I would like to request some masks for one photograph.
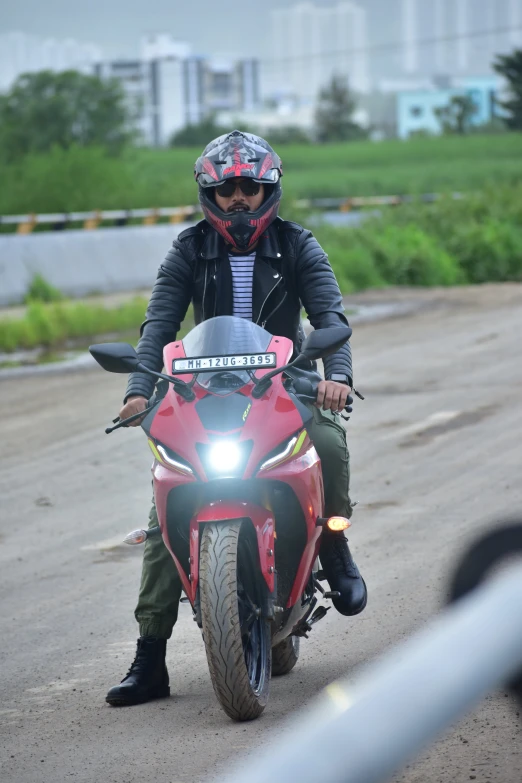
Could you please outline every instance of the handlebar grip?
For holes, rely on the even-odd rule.
[[[315,400],[317,395],[317,387],[309,380],[305,378],[300,378],[298,379],[292,380],[292,384],[295,390],[295,393],[300,396],[304,396],[312,398]]]
[[[311,394],[306,394],[302,392],[296,392],[296,396],[303,401],[316,402],[317,398],[317,389],[310,383],[313,393]],[[352,407],[354,400],[352,396],[348,395],[346,403],[344,409],[345,412],[350,413],[354,412]],[[300,382],[299,386],[302,387]]]

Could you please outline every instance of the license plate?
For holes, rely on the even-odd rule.
[[[173,360],[172,372],[176,373],[183,372],[199,372],[221,370],[229,370],[267,368],[275,368],[277,364],[275,353],[262,353],[258,354],[234,355],[179,359]]]

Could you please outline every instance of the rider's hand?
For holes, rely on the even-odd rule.
[[[121,409],[119,415],[120,419],[122,420],[142,411],[147,407],[147,399],[141,396],[130,396]],[[125,426],[131,427],[139,426],[143,418],[139,418]]]
[[[321,407],[325,410],[330,410],[334,412],[342,412],[345,407],[351,387],[346,384],[328,380],[324,380],[319,383],[317,395],[317,407]]]

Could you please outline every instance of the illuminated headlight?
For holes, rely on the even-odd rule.
[[[259,469],[262,470],[267,470],[299,454],[307,437],[307,431],[303,430],[300,434],[293,436],[281,444],[278,451],[274,451],[261,465]]]
[[[185,474],[193,475],[194,472],[190,466],[182,461],[181,458],[176,458],[172,452],[160,443],[156,444],[149,438],[148,443],[157,461],[175,470]]]
[[[209,463],[213,470],[220,474],[227,474],[237,469],[242,461],[242,455],[241,450],[238,444],[230,441],[215,442],[210,448],[208,454]]]
[[[288,458],[293,452],[298,440],[297,436],[295,436],[290,439],[282,450],[261,464],[260,470],[264,470],[270,468],[284,460]]]

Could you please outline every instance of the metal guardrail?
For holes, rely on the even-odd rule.
[[[518,565],[461,598],[426,628],[370,667],[353,687],[347,680],[329,685],[318,704],[304,717],[294,720],[263,747],[263,751],[230,774],[214,779],[214,783],[287,783],[292,780],[304,783],[383,783],[448,726],[462,716],[492,690],[519,677],[516,683],[518,696],[522,699],[522,567]],[[522,524],[496,531],[477,545],[454,581],[454,598],[466,592],[478,582],[495,561],[491,554],[503,535],[515,543],[514,549],[522,554]],[[501,557],[514,552],[504,548]]]
[[[102,222],[111,222],[123,227],[133,220],[141,220],[143,225],[155,225],[160,219],[168,218],[170,223],[176,224],[187,220],[201,213],[201,206],[185,206],[181,207],[171,207],[119,210],[98,210],[83,212],[13,215],[0,216],[0,225],[16,225],[18,234],[30,234],[37,225],[50,225],[52,230],[61,230],[73,223],[82,223],[85,230],[97,229]]]
[[[333,198],[302,199],[295,202],[295,207],[303,209],[337,209],[342,212],[377,206],[395,206],[403,204],[419,202],[424,203],[433,203],[447,196],[445,194],[433,193],[413,195],[390,195],[365,197]],[[465,194],[455,192],[449,195],[452,199],[457,200],[464,198]]]
[[[201,206],[192,206],[115,210],[96,210],[84,212],[14,215],[0,216],[0,225],[16,226],[18,234],[29,234],[39,225],[49,225],[51,230],[61,230],[73,223],[82,223],[83,230],[95,230],[104,222],[110,222],[122,227],[134,220],[141,220],[144,225],[153,225],[162,219],[168,218],[170,223],[179,223],[201,214]],[[443,194],[430,193],[417,196],[407,195],[394,195],[363,197],[303,199],[294,202],[297,209],[337,209],[342,212],[377,206],[392,206],[419,201],[423,203],[432,203],[442,198]],[[454,192],[450,198],[457,199],[464,198],[464,194]]]

